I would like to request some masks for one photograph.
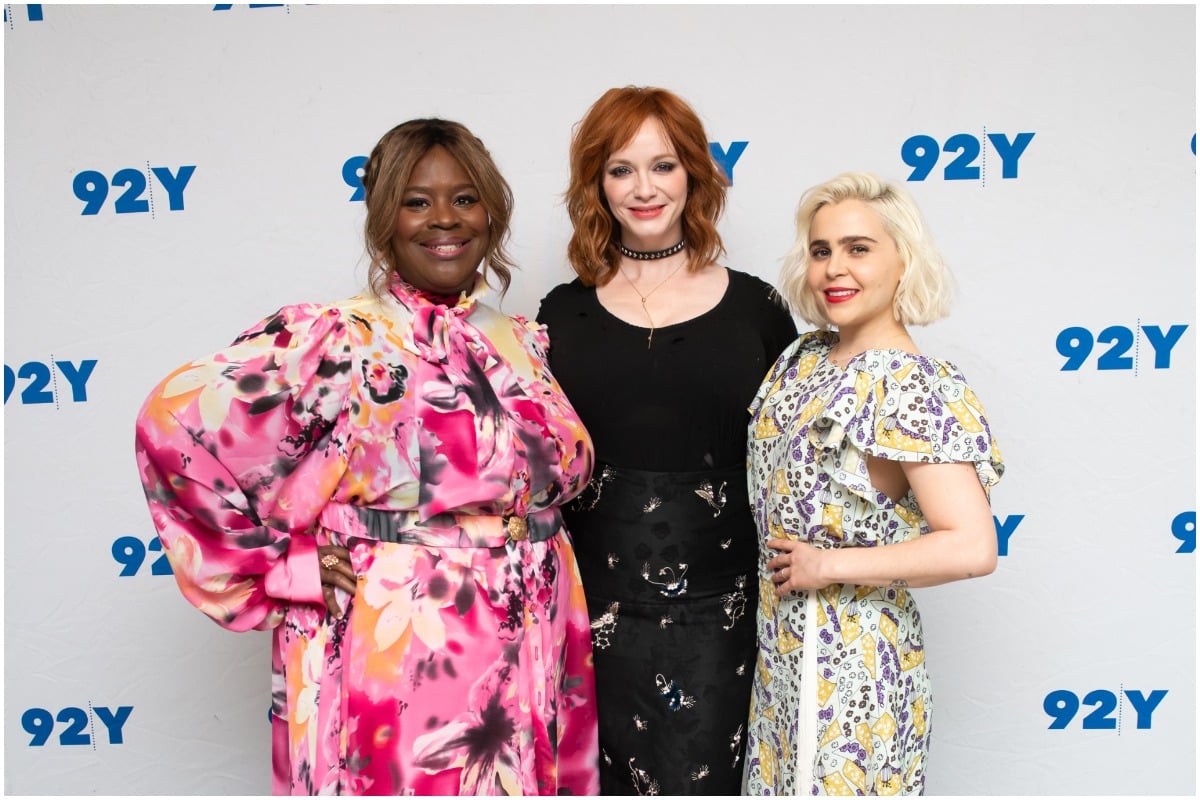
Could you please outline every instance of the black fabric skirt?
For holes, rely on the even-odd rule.
[[[617,468],[600,462],[587,489],[564,510],[564,521],[575,546],[591,620],[600,733],[602,794],[740,795],[749,698],[756,653],[755,622],[757,603],[757,536],[748,504],[745,467],[697,473],[658,473]]]

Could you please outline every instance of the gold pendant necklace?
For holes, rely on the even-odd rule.
[[[636,285],[623,270],[619,268],[619,271],[640,299],[643,311],[650,322],[650,328],[647,340],[647,349],[649,350],[651,346],[653,334],[655,330],[655,323],[647,308],[647,301],[650,296],[678,273],[687,262],[683,261],[662,281],[644,295],[638,290]]]

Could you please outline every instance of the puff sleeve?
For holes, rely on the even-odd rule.
[[[161,382],[145,401],[136,422],[136,456],[151,515],[184,597],[223,627],[238,631],[278,626],[288,603],[323,603],[315,538],[308,532],[345,471],[345,444],[336,433],[349,393],[351,359],[346,327],[340,310],[320,305],[288,306],[240,335],[230,347],[181,367]]]

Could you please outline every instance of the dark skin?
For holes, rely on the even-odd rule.
[[[331,568],[320,565],[320,572],[324,599],[327,609],[332,616],[340,619],[343,614],[336,601],[334,587],[341,588],[353,597],[356,590],[356,577],[351,564],[349,551],[343,547],[335,545],[319,545],[318,549],[318,564],[327,555],[332,555],[338,557],[338,563]]]

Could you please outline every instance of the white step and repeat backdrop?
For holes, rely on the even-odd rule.
[[[1196,792],[1196,149],[1195,6],[364,6],[255,4],[160,6],[5,5],[4,492],[4,791],[16,794],[255,794],[269,792],[269,634],[223,631],[182,600],[154,536],[133,457],[133,418],[146,392],[173,367],[217,347],[282,304],[349,297],[365,285],[358,166],[380,134],[409,117],[439,115],[467,123],[490,147],[517,196],[513,249],[522,267],[502,307],[532,317],[542,294],[571,276],[563,257],[569,228],[562,202],[571,127],[605,88],[628,84],[668,86],[695,105],[733,182],[723,229],[731,265],[774,281],[792,235],[792,213],[803,189],[847,169],[868,169],[906,183],[922,207],[961,285],[953,316],[914,334],[924,350],[958,363],[987,406],[1010,470],[992,497],[1002,560],[990,578],[920,591],[937,704],[928,788],[934,794],[1192,794]]]

